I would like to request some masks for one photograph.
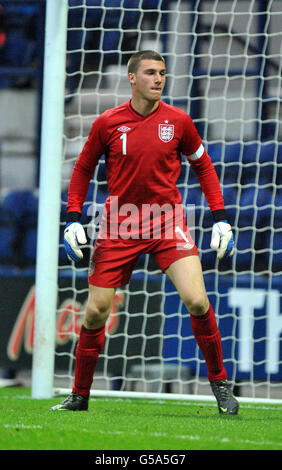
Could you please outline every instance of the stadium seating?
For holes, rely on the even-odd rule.
[[[81,75],[73,73],[80,68],[81,54],[81,49],[85,48],[85,65],[90,62],[93,71],[93,64],[98,63],[101,59],[101,51],[103,55],[103,62],[105,66],[115,63],[118,58],[119,51],[123,49],[124,41],[130,38],[133,33],[137,28],[140,14],[138,10],[139,6],[139,0],[105,0],[102,5],[101,0],[86,0],[85,4],[89,7],[84,19],[84,9],[78,7],[80,6],[76,0],[69,0],[70,7],[68,18],[68,25],[69,29],[67,41],[67,50],[77,51],[69,54],[68,61],[68,85],[70,94],[74,93],[78,85]],[[120,9],[122,6],[125,10],[121,21]],[[101,37],[101,21],[104,29]],[[124,31],[124,37],[121,37],[121,27]],[[82,23],[85,29],[80,28]],[[106,7],[112,7],[105,10],[103,9]],[[128,29],[130,33],[126,34]]]
[[[11,265],[15,262],[13,250],[12,245],[13,241],[15,238],[15,224],[13,224],[8,215],[0,205],[0,238],[1,242],[0,245],[0,263],[3,264]]]
[[[36,243],[37,225],[38,201],[35,191],[15,190],[9,192],[3,199],[1,206],[0,231],[2,236],[1,245],[0,261],[10,264],[14,264],[18,267],[22,268],[34,263],[36,256]]]
[[[21,4],[11,2],[11,4],[5,3],[2,8],[4,13],[5,21],[5,26],[6,40],[4,45],[0,50],[0,61],[1,67],[22,68],[31,68],[33,62],[38,55],[39,52],[36,43],[37,28],[36,17],[38,10],[38,5],[25,3]],[[0,77],[0,88],[23,86],[23,78],[8,74]]]

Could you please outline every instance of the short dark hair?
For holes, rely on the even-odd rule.
[[[145,50],[143,51],[139,51],[133,54],[130,58],[127,65],[128,69],[128,73],[136,73],[141,60],[148,59],[152,60],[165,62],[164,58],[157,52],[152,50]]]

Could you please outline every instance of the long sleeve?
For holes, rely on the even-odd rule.
[[[81,213],[82,209],[87,193],[90,181],[100,157],[102,156],[105,151],[106,147],[104,133],[104,129],[102,115],[96,119],[92,126],[89,136],[74,166],[70,181],[68,193],[68,197],[67,212],[74,212]]]
[[[182,152],[186,157],[195,173],[199,181],[200,185],[208,203],[211,212],[215,221],[222,220],[226,217],[224,206],[224,201],[218,177],[210,157],[207,153],[203,145],[194,123],[189,115],[185,115],[183,122],[183,135],[180,148]]]
[[[201,157],[194,160],[187,158],[192,168],[196,174],[203,192],[205,196],[209,206],[211,212],[217,211],[221,211],[220,219],[224,216],[224,202],[222,193],[218,177],[214,167],[211,160],[205,149]]]

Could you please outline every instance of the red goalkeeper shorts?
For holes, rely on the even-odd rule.
[[[110,288],[126,285],[129,281],[133,270],[141,254],[148,253],[153,255],[158,265],[163,272],[174,262],[182,258],[193,255],[198,255],[197,247],[189,235],[189,242],[184,241],[182,237],[175,234],[174,238],[164,239],[123,239],[97,238],[91,259],[89,270],[88,283],[99,287]]]

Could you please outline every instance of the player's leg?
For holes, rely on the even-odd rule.
[[[227,382],[227,374],[224,367],[220,331],[219,333],[214,311],[208,299],[204,282],[201,264],[198,256],[188,256],[177,260],[170,265],[165,271],[175,286],[182,300],[190,314],[191,324],[194,335],[204,357],[208,371],[208,377],[213,391],[218,401],[219,410],[221,413],[236,414],[238,410],[238,404],[232,395],[229,384]]]
[[[103,288],[90,285],[88,299],[84,318],[76,351],[75,376],[73,392],[82,396],[88,400],[95,370],[100,354],[103,350],[105,339],[105,324],[110,313],[115,292],[115,288]]]
[[[88,409],[88,401],[94,374],[99,357],[103,349],[105,340],[105,324],[110,313],[115,292],[115,288],[105,288],[89,285],[89,290],[88,299],[76,351],[75,374],[74,383],[72,393],[61,403],[52,408],[52,410],[61,410],[82,411]]]
[[[76,352],[75,373],[75,378],[72,393],[64,402],[52,408],[54,410],[88,410],[88,400],[95,370],[100,354],[104,346],[105,336],[105,324],[110,312],[115,293],[117,287],[128,283],[133,269],[137,259],[136,246],[136,241],[131,243],[121,240],[112,243],[110,239],[97,239],[91,260],[88,278],[89,284],[89,289],[88,300]]]
[[[165,271],[167,275],[171,280],[175,286],[183,302],[191,315],[196,316],[202,316],[207,312],[209,305],[209,301],[207,295],[200,261],[198,256],[187,256],[179,259],[172,263]]]
[[[94,285],[89,285],[88,299],[84,316],[83,321],[83,327],[86,329],[96,330],[97,329],[101,329],[105,324],[111,311],[112,304],[115,294],[116,288],[110,288],[98,287]]]
[[[206,291],[202,271],[201,264],[198,256],[190,256],[180,259],[171,264],[166,271],[166,273],[175,286],[190,315],[192,329],[196,340],[201,350],[207,365],[209,382],[226,380],[227,376],[223,363],[221,339],[214,312],[209,302]]]

